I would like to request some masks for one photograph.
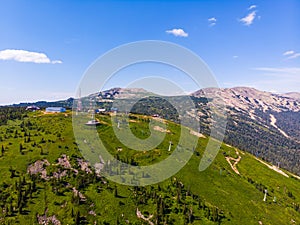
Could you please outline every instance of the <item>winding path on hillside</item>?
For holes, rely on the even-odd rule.
[[[236,167],[236,166],[239,162],[241,160],[241,156],[240,156],[238,151],[236,149],[236,155],[237,153],[238,157],[237,159],[232,157],[227,156],[226,158],[225,156],[225,158],[231,167],[234,172],[239,175],[240,175],[240,173]],[[232,161],[234,161],[233,165],[232,163],[231,160]]]

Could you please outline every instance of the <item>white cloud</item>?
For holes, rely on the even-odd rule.
[[[248,14],[248,15],[243,18],[242,17],[239,21],[243,23],[245,25],[250,26],[253,22],[256,16],[256,11],[254,11]]]
[[[290,50],[283,53],[284,56],[291,55],[295,53],[293,50]]]
[[[216,25],[217,19],[214,17],[212,17],[208,19],[209,25],[212,26]]]
[[[187,33],[182,29],[174,29],[170,30],[167,30],[166,33],[173,34],[175,36],[184,37],[188,37],[188,33]]]
[[[54,60],[50,62],[53,64],[61,64],[63,62],[60,60]]]
[[[300,67],[285,67],[281,68],[273,67],[261,67],[257,68],[253,68],[256,70],[260,72],[260,78],[255,80],[255,86],[261,89],[266,90],[276,90],[279,92],[288,92],[295,91],[299,92],[300,82]]]
[[[300,67],[289,67],[283,68],[265,67],[260,67],[258,68],[254,68],[254,70],[256,70],[269,73],[270,74],[272,74],[276,76],[280,76],[284,77],[289,76],[296,76],[299,80],[300,76]]]
[[[300,57],[300,53],[294,53],[294,54],[288,57],[287,60],[292,59],[294,59]]]
[[[46,54],[37,52],[32,52],[24,50],[8,49],[0,51],[0,60],[13,60],[19,62],[23,62],[42,63],[46,63],[59,64],[63,62],[59,60],[50,60]]]
[[[285,52],[284,51],[283,56],[286,56],[285,60],[295,59],[296,58],[300,57],[300,53],[296,52],[292,50],[289,50]]]
[[[286,56],[285,60],[295,59],[296,58],[300,57],[300,53],[296,52],[292,50],[290,50],[285,52],[284,51],[283,56]]]
[[[236,55],[233,56],[234,60],[235,59],[239,57]]]
[[[257,8],[257,5],[252,5],[247,9],[250,10]]]

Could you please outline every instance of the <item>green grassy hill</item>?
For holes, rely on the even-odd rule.
[[[185,167],[172,177],[158,184],[143,187],[125,186],[114,183],[95,173],[94,169],[87,167],[73,136],[72,121],[72,116],[70,112],[63,114],[44,114],[40,112],[31,112],[23,115],[22,120],[16,119],[8,121],[6,125],[0,126],[0,137],[2,150],[0,160],[0,224],[38,224],[38,217],[41,224],[43,219],[54,224],[273,224],[300,224],[300,193],[298,189],[300,181],[287,171],[282,171],[286,176],[270,168],[265,164],[257,160],[254,156],[223,143],[216,158],[207,170],[199,172],[198,168],[200,160],[208,140],[207,136],[199,138],[198,145],[193,155]],[[170,139],[176,147],[181,128],[173,122],[165,121],[168,131],[164,140],[157,148],[146,153],[129,149],[117,140],[112,129],[110,117],[106,115],[99,115],[97,119],[102,123],[96,128],[110,153],[122,161],[135,165],[147,165],[156,163],[168,157],[173,151],[167,152]],[[130,128],[137,137],[144,139],[150,135],[148,126],[149,116],[132,115],[130,119]],[[266,201],[263,201],[265,189],[267,192]]]

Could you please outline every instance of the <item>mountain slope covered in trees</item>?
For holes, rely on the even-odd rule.
[[[192,110],[186,109],[186,117],[193,117],[198,119],[201,132],[210,135],[210,127],[213,121],[211,117],[211,106],[213,106],[215,99],[221,99],[223,105],[224,105],[227,118],[227,126],[224,139],[227,143],[249,152],[274,164],[278,165],[300,175],[300,101],[297,93],[279,94],[275,94],[245,87],[238,87],[225,89],[209,88],[200,90],[190,95],[191,100],[194,102],[196,110]],[[168,102],[177,102],[183,109],[186,104],[186,96],[162,96],[154,95],[142,89],[128,89],[116,88],[90,95],[87,99],[87,108],[89,108],[89,102],[93,101],[97,107],[109,109],[115,105],[124,105],[136,102],[130,112],[148,115],[157,114],[164,118],[175,122],[180,123],[180,119],[176,109]]]
[[[246,152],[223,143],[216,158],[207,170],[200,172],[198,166],[208,140],[206,136],[201,136],[193,155],[184,168],[168,179],[158,184],[142,187],[133,187],[121,185],[108,180],[95,171],[82,156],[73,135],[71,112],[59,114],[45,114],[41,111],[35,112],[26,112],[20,117],[9,119],[6,124],[0,126],[1,147],[0,168],[1,185],[0,194],[0,224],[96,224],[255,224],[300,224],[300,194],[298,189],[300,180],[289,172],[266,163]],[[163,121],[167,126],[166,138],[157,149],[145,153],[131,150],[117,141],[113,132],[110,115],[96,115],[96,119],[101,122],[97,130],[108,151],[117,158],[133,165],[149,165],[164,159],[173,153],[168,151],[169,140],[171,136],[175,146],[181,127],[170,121]],[[131,114],[130,123],[132,132],[139,138],[145,138],[149,133],[148,121],[152,118],[142,115]],[[124,174],[124,176],[134,178],[134,174]],[[109,165],[105,163],[104,168],[109,169]]]

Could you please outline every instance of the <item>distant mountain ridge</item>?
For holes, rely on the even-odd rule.
[[[236,87],[232,88],[209,88],[198,90],[190,95],[198,110],[187,112],[188,116],[194,117],[199,119],[201,133],[210,134],[210,125],[212,121],[209,105],[215,99],[221,99],[226,107],[227,117],[228,115],[227,127],[225,137],[225,142],[247,151],[272,163],[275,165],[279,164],[283,167],[295,173],[300,174],[300,137],[300,104],[299,93],[276,94],[247,87]],[[140,106],[135,107],[134,112],[151,115],[156,113],[171,120],[178,122],[177,118],[174,112],[167,111],[171,109],[161,109],[165,103],[153,99],[149,101],[144,100],[140,101]],[[134,97],[151,95],[151,93],[140,89],[119,89],[114,93],[115,89],[106,91],[100,92],[94,100],[101,99],[107,93],[111,93],[110,98],[116,101],[119,99],[129,99]],[[180,96],[174,96],[172,97],[166,97],[178,101],[183,101]],[[150,108],[148,104],[153,104]],[[155,108],[160,109],[155,112]]]
[[[279,163],[282,167],[300,175],[300,93],[294,92],[283,94],[277,94],[246,87],[235,87],[233,88],[207,88],[196,91],[190,95],[197,109],[198,110],[186,111],[187,116],[193,117],[199,120],[201,132],[210,135],[210,124],[213,122],[209,106],[216,99],[221,99],[226,107],[227,117],[227,127],[224,140],[225,142],[251,153],[276,165]],[[156,95],[141,88],[113,88],[93,94],[83,98],[86,100],[86,107],[90,106],[90,101],[94,102],[96,107],[109,109],[113,106],[113,102],[120,100],[141,99],[131,112],[150,115],[157,114],[169,120],[180,122],[179,117],[173,109]],[[71,99],[54,102],[21,103],[13,106],[26,106],[34,104],[40,107],[55,106],[61,106],[71,108],[76,100]],[[164,99],[169,99],[177,101],[184,107],[184,99],[180,96],[169,96]]]
[[[72,108],[74,100],[75,99],[71,97],[65,100],[51,101],[46,101],[28,102],[24,102],[16,104],[8,105],[6,106],[16,107],[25,107],[34,105],[40,107],[40,108],[53,107],[61,107]],[[6,107],[5,106],[1,106],[4,107]]]
[[[231,88],[209,88],[201,89],[190,94],[191,96],[198,97],[212,97],[217,96],[223,98],[223,99],[227,106],[241,108],[239,109],[244,109],[248,108],[242,104],[250,104],[256,108],[265,110],[270,109],[274,109],[280,111],[287,110],[296,111],[300,111],[300,92],[292,92],[280,94],[276,94],[269,92],[257,90],[258,89],[247,87],[235,87]],[[123,88],[117,87],[89,95],[88,97],[93,98],[98,97],[106,99],[116,99],[137,98],[141,98],[145,96],[156,95],[142,88]],[[21,107],[25,107],[31,105],[35,105],[43,107],[52,106],[57,106],[72,107],[73,102],[75,98],[71,98],[64,100],[50,101],[25,102],[8,106]]]
[[[287,96],[288,97],[296,100],[300,100],[300,93],[296,92],[291,92],[283,94],[283,96]]]
[[[295,111],[300,111],[300,93],[275,94],[270,92],[260,91],[256,89],[247,87],[235,87],[233,88],[226,88],[222,89],[212,88],[208,88],[194,92],[191,96],[200,97],[204,97],[207,95],[211,97],[218,97],[222,99],[227,107],[233,107],[237,109],[246,110],[252,110],[257,109],[265,111],[267,110],[282,111],[288,111],[286,110]]]
[[[283,167],[298,174],[300,173],[299,165],[300,151],[300,93],[275,94],[246,87],[234,87],[236,88],[214,89],[207,89],[194,92],[191,96],[200,97],[207,95],[211,97],[219,97],[224,101],[228,115],[228,120],[225,141],[226,142],[245,150],[270,162],[275,165],[279,164]]]

